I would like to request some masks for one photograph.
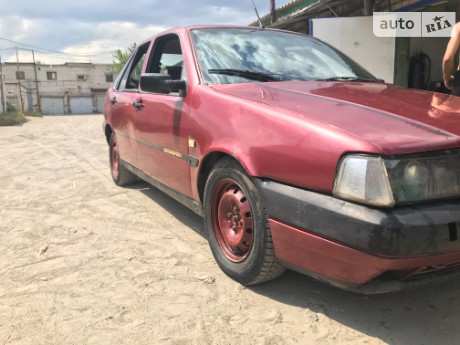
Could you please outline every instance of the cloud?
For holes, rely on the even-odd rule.
[[[26,2],[14,0],[4,0],[1,17],[8,17],[14,16],[50,20],[76,20],[84,22],[118,21],[131,22],[143,25],[157,25],[170,27],[197,24],[204,24],[214,19],[213,9],[230,9],[229,16],[221,13],[217,15],[218,19],[224,20],[226,25],[230,21],[236,19],[240,22],[234,24],[247,24],[254,16],[251,0],[234,0],[230,2],[226,2],[219,0],[206,0],[194,1],[172,0],[166,1],[154,0],[139,0],[127,2],[123,0],[111,0],[110,2],[99,0],[64,1],[60,0],[30,0]],[[232,17],[235,13],[239,14],[240,18]]]
[[[64,61],[101,62],[111,63],[112,59],[110,52],[128,47],[131,43],[141,41],[165,29],[180,26],[202,24],[219,24],[246,25],[254,20],[255,16],[251,0],[235,0],[231,1],[211,0],[192,1],[176,0],[161,1],[157,0],[137,0],[133,1],[117,0],[106,1],[96,0],[65,1],[59,0],[30,0],[26,1],[10,0],[3,0],[0,16],[0,37],[30,45],[35,47],[21,45],[0,39],[0,52],[3,60],[15,60],[15,47],[34,49],[38,58],[45,63],[55,63]],[[269,0],[254,0],[261,14],[268,12]],[[30,60],[30,51],[22,51],[21,57]],[[48,52],[38,47],[66,53],[67,55]],[[289,0],[278,0],[276,5],[281,6]]]

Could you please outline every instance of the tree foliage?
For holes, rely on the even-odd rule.
[[[115,75],[117,75],[121,70],[128,60],[134,49],[135,49],[136,45],[134,42],[132,45],[125,49],[118,49],[112,52],[113,59],[113,63],[111,69],[111,73]]]
[[[18,111],[17,107],[13,104],[7,102],[7,111],[8,113],[13,112],[18,112]]]

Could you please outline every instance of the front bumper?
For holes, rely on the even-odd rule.
[[[460,274],[460,240],[457,234],[457,227],[460,223],[460,201],[453,201],[403,207],[392,209],[376,209],[337,199],[331,196],[308,191],[274,182],[259,179],[255,181],[262,194],[270,219],[270,223],[276,255],[286,266],[347,289],[372,293],[399,290],[412,285],[441,281]]]

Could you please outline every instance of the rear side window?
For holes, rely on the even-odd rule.
[[[118,90],[128,90],[137,91],[138,89],[140,77],[142,72],[142,68],[150,45],[150,42],[144,44],[138,48],[130,62],[129,61],[128,66],[124,71],[122,79],[119,85]]]

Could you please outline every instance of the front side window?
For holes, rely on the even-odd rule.
[[[156,40],[153,53],[151,55],[151,59],[149,62],[147,72],[150,73],[158,73],[169,74],[173,80],[180,80],[185,78],[184,61],[180,41],[178,35],[172,34],[161,37]]]
[[[169,34],[162,37],[157,38],[146,70],[147,73],[161,73],[170,75],[172,80],[187,80],[181,45],[179,37],[175,34]],[[172,90],[170,95],[179,95],[179,90]]]
[[[226,84],[250,82],[260,82],[294,80],[340,80],[365,79],[371,81],[376,81],[375,77],[340,52],[322,42],[305,35],[277,31],[256,29],[246,29],[210,28],[192,30],[191,34],[203,81],[208,84]]]

